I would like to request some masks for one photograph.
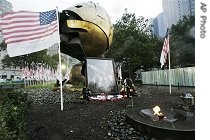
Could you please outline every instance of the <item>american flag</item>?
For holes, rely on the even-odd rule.
[[[169,52],[169,30],[167,27],[166,37],[165,35],[164,42],[162,50],[160,59],[161,67],[162,68],[166,62],[167,56],[167,55]]]
[[[9,12],[4,14],[0,16],[0,30],[2,31],[3,37],[4,38],[7,45],[7,50],[10,57],[22,55],[31,53],[43,50],[48,48],[56,43],[59,43],[58,23],[57,20],[57,11],[55,10],[49,10],[51,11],[41,12],[31,12],[25,11],[13,12]]]

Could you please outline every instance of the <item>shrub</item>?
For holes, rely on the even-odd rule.
[[[28,101],[27,100],[27,94],[25,93],[21,93],[16,91],[10,90],[6,90],[8,91],[0,91],[0,139],[11,140],[22,140],[26,139],[25,130],[25,124],[24,115],[26,108],[30,105]]]

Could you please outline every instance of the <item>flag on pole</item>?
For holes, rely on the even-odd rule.
[[[165,36],[163,45],[160,59],[161,67],[161,69],[166,62],[167,56],[167,55],[169,52],[169,28],[167,28],[166,36]]]
[[[57,66],[56,77],[58,81],[59,79],[59,82],[62,82],[63,80],[63,76],[61,70],[60,72],[61,68],[61,65],[59,63]]]
[[[59,35],[58,31],[59,31],[57,16],[57,10],[49,10],[51,11],[41,12],[31,12],[27,11],[11,12],[6,13],[2,15],[0,15],[0,30],[2,31],[3,37],[4,38],[7,45],[7,51],[9,55],[9,57],[11,57],[28,54],[31,53],[43,50],[48,48],[55,44],[60,42]]]
[[[121,81],[122,77],[122,72],[121,68],[122,64],[119,64],[118,69],[118,79],[120,79]]]
[[[72,67],[71,66],[67,68],[66,73],[64,77],[64,80],[65,78],[68,82],[70,79],[70,74]]]

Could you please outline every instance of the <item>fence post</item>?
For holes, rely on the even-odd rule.
[[[180,87],[178,82],[178,88],[180,91]]]
[[[158,89],[158,85],[156,81],[156,86]]]

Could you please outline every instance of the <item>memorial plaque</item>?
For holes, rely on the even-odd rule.
[[[90,90],[92,94],[99,94],[103,93],[108,94],[118,94],[118,89],[116,79],[116,75],[114,67],[113,60],[111,59],[103,58],[86,58],[86,84],[87,86]]]

